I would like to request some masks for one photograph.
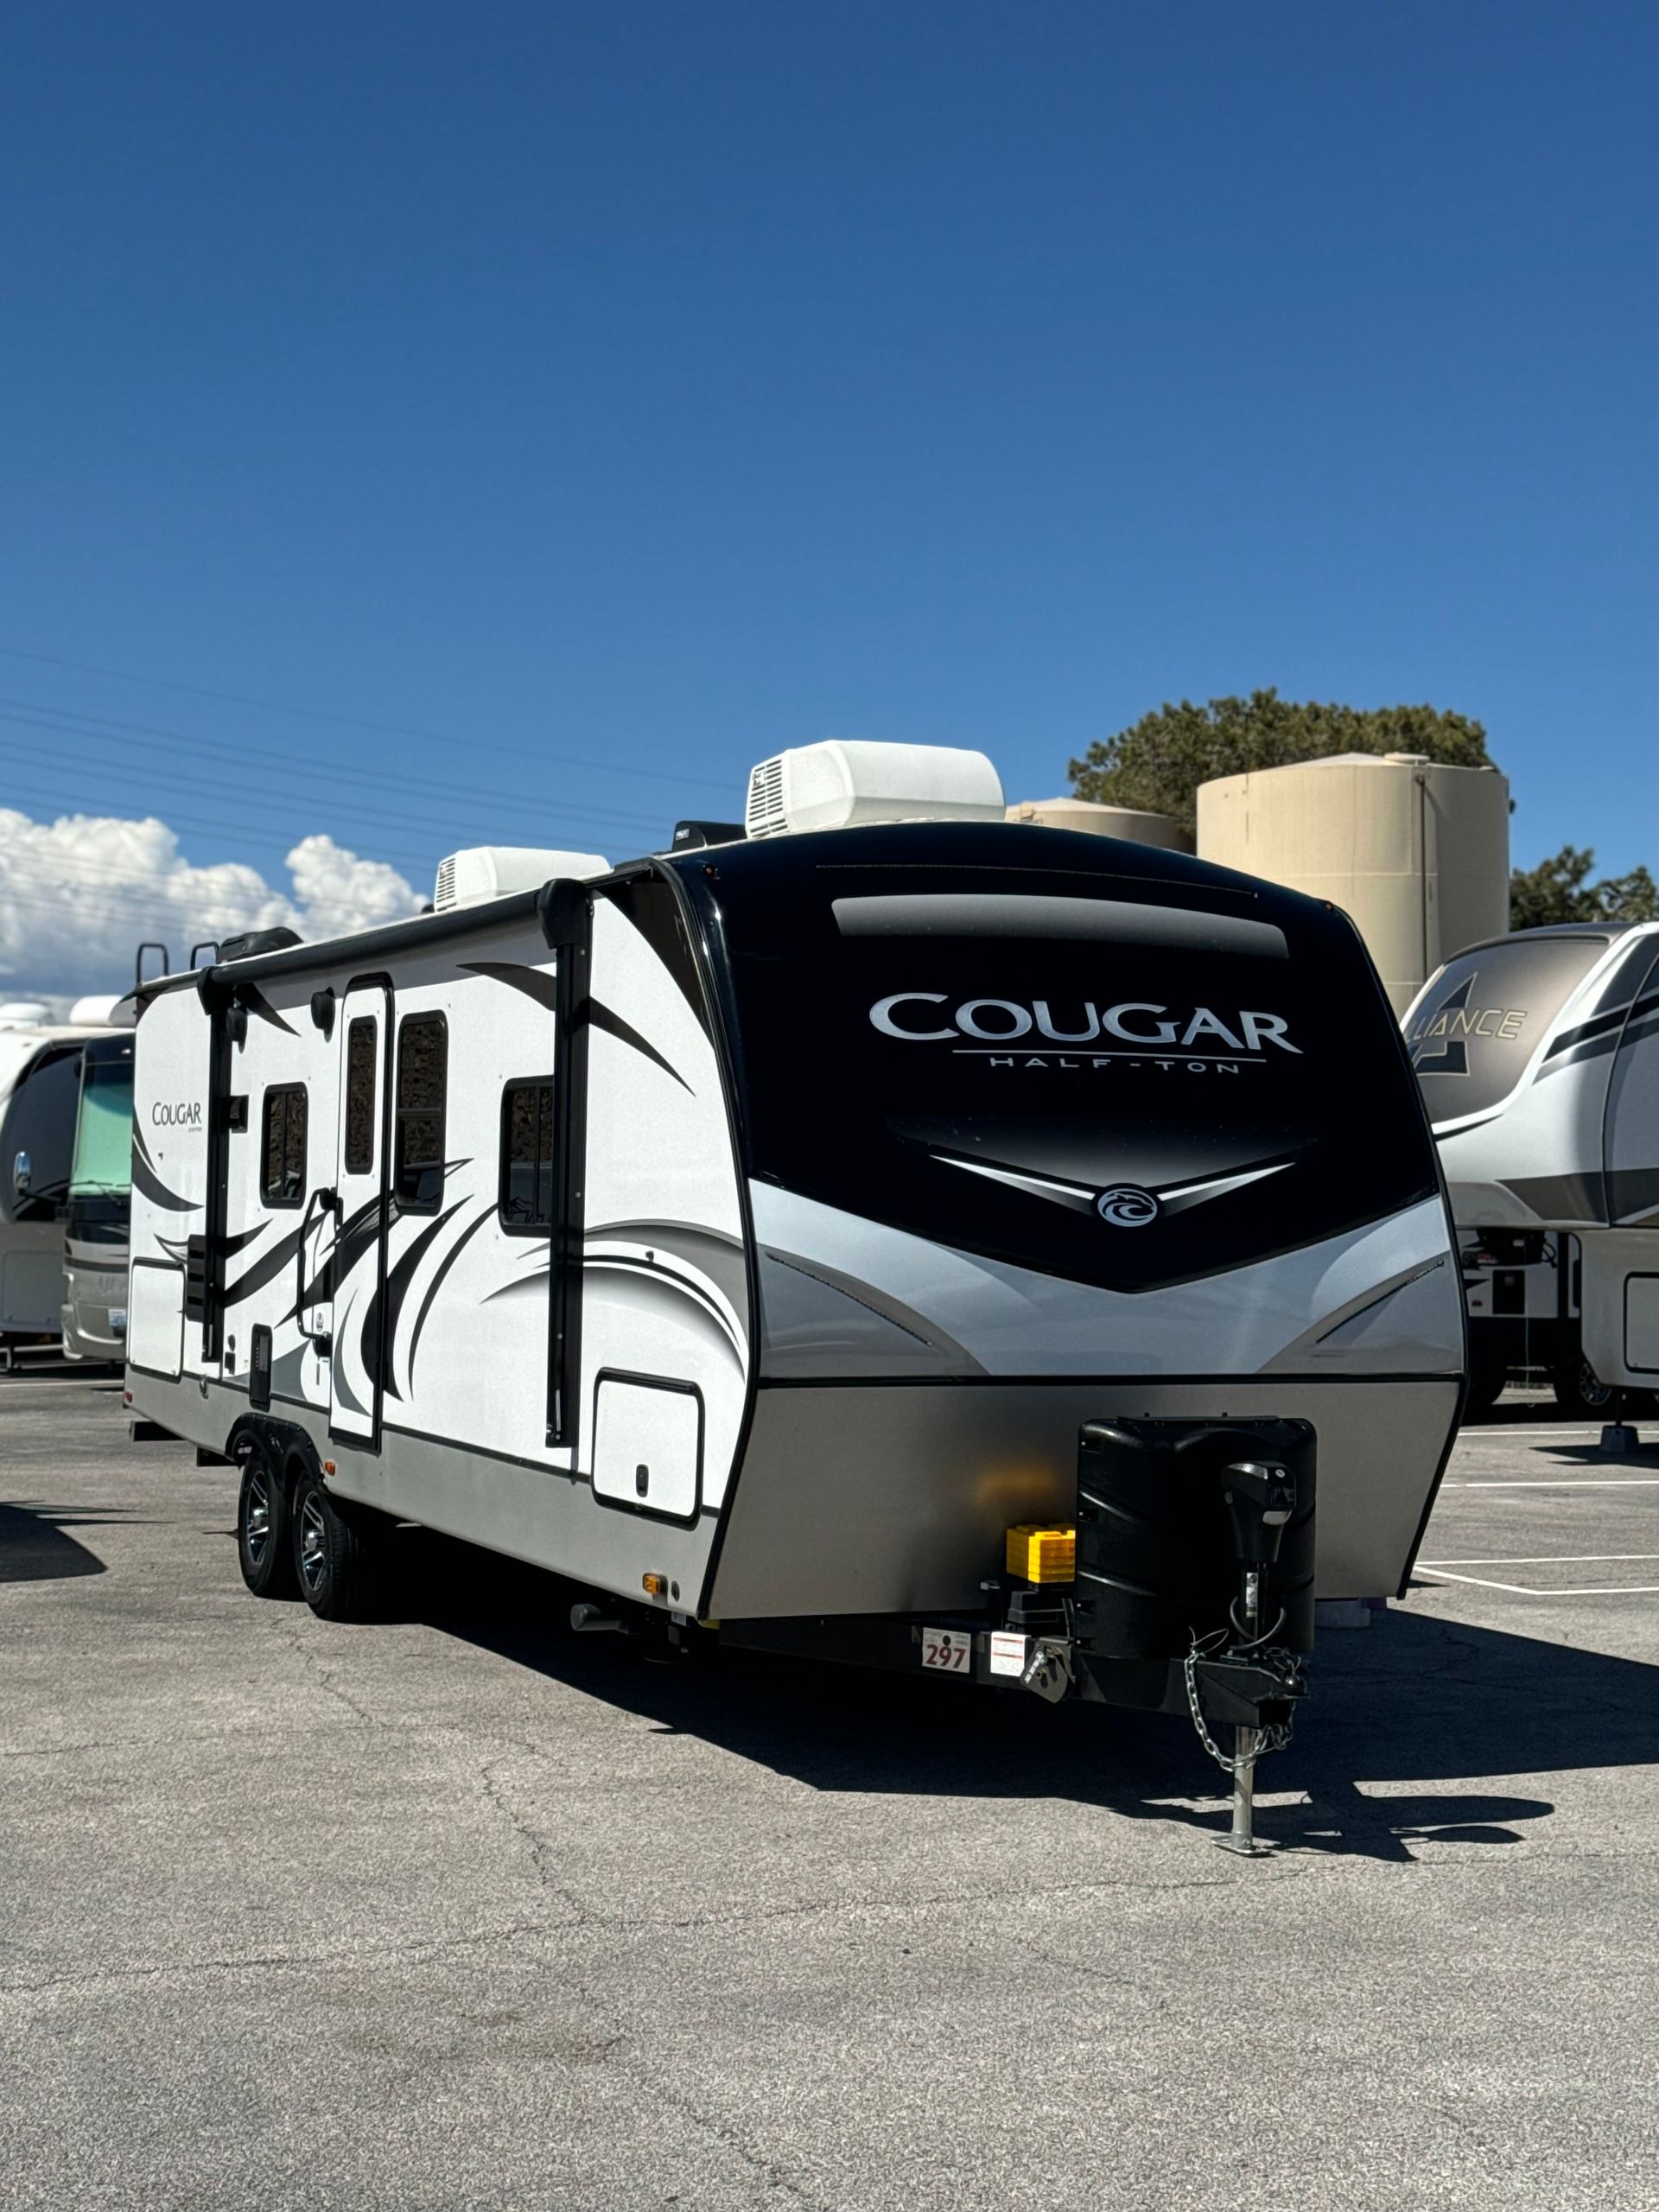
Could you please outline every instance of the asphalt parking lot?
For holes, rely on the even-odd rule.
[[[1179,1725],[728,1654],[694,1668],[648,1665],[614,1639],[571,1637],[559,1585],[431,1545],[394,1620],[340,1628],[245,1594],[235,1567],[232,1478],[176,1446],[129,1446],[116,1386],[45,1375],[0,1380],[0,1685],[4,2199],[23,2208],[883,2208],[1416,2212],[1425,2206],[1649,2212],[1659,2199],[1653,1992],[1659,1967],[1659,1423],[1632,1459],[1529,1408],[1460,1441],[1409,1599],[1369,1631],[1327,1635],[1295,1745],[1262,1772],[1260,1827],[1278,1853],[1246,1863],[1211,1847],[1227,1815],[1194,1740]]]

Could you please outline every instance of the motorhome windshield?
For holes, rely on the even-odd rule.
[[[1391,1213],[1437,1188],[1427,1129],[1385,1001],[1348,925],[1311,904],[1071,869],[812,865],[765,870],[751,889],[737,868],[719,897],[737,1014],[750,1171],[803,1195],[944,1243],[1090,1282],[1133,1290],[1213,1272],[1300,1246]]]
[[[0,1214],[15,1221],[50,1221],[65,1198],[72,1156],[79,1077],[79,1048],[70,1044],[43,1048],[19,1080],[0,1118]],[[27,1189],[17,1188],[17,1170],[20,1160],[28,1162]]]
[[[1432,1122],[1437,1126],[1497,1107],[1516,1086],[1553,1021],[1610,943],[1608,936],[1588,933],[1555,936],[1526,934],[1469,952],[1450,962],[1407,1023],[1408,1044]]]
[[[84,1057],[69,1195],[72,1198],[124,1194],[130,1189],[133,1098],[132,1044],[124,1039],[112,1052],[89,1046]]]

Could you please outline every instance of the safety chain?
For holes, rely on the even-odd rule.
[[[1185,1684],[1192,1719],[1201,1745],[1218,1767],[1230,1777],[1250,1770],[1261,1758],[1287,1747],[1294,1732],[1294,1719],[1278,1726],[1255,1732],[1257,1740],[1250,1751],[1236,1758],[1224,1752],[1211,1737],[1202,1713],[1196,1678],[1198,1660],[1211,1656],[1224,1641],[1224,1630],[1200,1641],[1195,1635],[1184,1662]],[[1260,1654],[1263,1663],[1270,1667],[1281,1662],[1287,1673],[1295,1673],[1295,1656],[1281,1648],[1270,1647]]]

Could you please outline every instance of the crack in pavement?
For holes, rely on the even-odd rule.
[[[510,1739],[506,1749],[482,1761],[477,1777],[485,1801],[505,1819],[517,1838],[526,1847],[536,1878],[542,1888],[565,1904],[579,1926],[595,1927],[602,1924],[569,1886],[557,1878],[549,1861],[553,1845],[514,1807],[499,1775],[514,1757],[537,1758],[542,1756],[518,1739]]]
[[[51,1975],[38,1980],[0,1982],[0,1998],[16,1997],[61,1989],[92,1990],[212,1972],[301,1970],[387,1958],[433,1956],[527,1936],[558,1934],[560,1923],[522,1921],[465,1936],[308,1952],[296,1951],[209,1956],[92,1973]]]
[[[568,1993],[587,2005],[598,2021],[606,2024],[607,2038],[600,2054],[660,2103],[667,2105],[740,2158],[769,2186],[809,2212],[834,2212],[834,2208],[805,2191],[777,2163],[753,2148],[726,2120],[700,2108],[635,2061],[631,2052],[634,2037],[632,2026],[621,2021],[586,1981],[572,1978],[564,1984]],[[515,1757],[539,1761],[543,1755],[520,1739],[509,1739],[506,1748],[481,1763],[479,1782],[486,1801],[500,1815],[527,1851],[538,1885],[575,1912],[576,1929],[596,1934],[629,1932],[629,1923],[594,1915],[569,1886],[557,1878],[549,1861],[553,1846],[514,1805],[500,1774]]]
[[[343,1705],[358,1720],[378,1731],[393,1730],[407,1724],[387,1722],[355,1700],[335,1679],[337,1669],[324,1662],[321,1655],[308,1645],[304,1624],[279,1620],[271,1624],[278,1637],[296,1655],[320,1689]]]

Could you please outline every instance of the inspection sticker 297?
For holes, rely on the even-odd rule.
[[[922,1663],[925,1669],[968,1675],[972,1672],[973,1635],[971,1631],[925,1626],[921,1632]]]

